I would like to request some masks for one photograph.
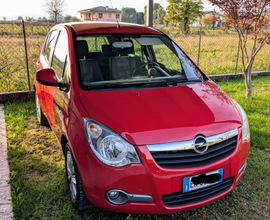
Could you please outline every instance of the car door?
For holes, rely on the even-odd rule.
[[[39,70],[45,68],[50,68],[51,66],[51,62],[54,49],[55,45],[57,39],[59,34],[59,30],[52,30],[48,35],[43,47],[43,49],[39,58],[39,59],[36,64],[37,64],[37,70]],[[39,98],[41,110],[48,119],[47,107],[46,103],[46,99],[49,87],[40,84],[36,84],[36,91]]]
[[[46,87],[46,92],[45,96],[47,113],[48,117],[51,127],[54,131],[57,137],[59,137],[62,129],[63,115],[63,97],[68,87],[64,88],[61,88],[53,86],[43,86]],[[67,65],[69,65],[68,56],[68,40],[65,28],[61,29],[57,40],[55,46],[52,56],[51,61],[51,67],[54,71],[56,75],[58,82],[65,83],[63,84],[68,84],[67,74],[66,73],[67,69]]]

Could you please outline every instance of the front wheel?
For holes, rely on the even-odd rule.
[[[81,210],[89,208],[92,206],[85,194],[81,180],[77,167],[70,148],[69,144],[67,142],[65,149],[65,164],[67,181],[70,197],[72,204],[76,209]]]

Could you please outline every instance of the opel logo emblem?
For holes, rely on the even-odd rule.
[[[208,148],[209,145],[208,144],[207,140],[202,136],[197,136],[194,140],[194,151],[199,154],[202,154],[206,152]]]

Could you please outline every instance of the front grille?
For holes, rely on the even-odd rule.
[[[160,167],[167,168],[187,168],[203,166],[217,161],[224,158],[233,153],[236,147],[237,143],[237,135],[220,143],[209,146],[208,150],[203,154],[199,154],[194,151],[194,149],[189,150],[169,151],[161,151],[151,152],[152,155],[156,162]]]
[[[218,195],[228,190],[231,186],[233,182],[234,178],[235,177],[231,177],[224,180],[220,183],[200,189],[185,193],[181,192],[179,192],[161,196],[163,201],[164,205],[168,207],[172,207],[186,205],[195,203],[203,201]]]

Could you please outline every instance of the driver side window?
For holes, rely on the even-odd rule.
[[[167,68],[177,70],[177,71],[182,72],[182,68],[181,63],[179,59],[167,46],[163,44],[164,45],[153,45],[153,48],[157,62],[166,66]]]
[[[64,31],[61,31],[56,44],[52,60],[52,67],[54,70],[59,81],[61,81],[63,77],[67,57],[68,45],[67,37]]]
[[[48,39],[47,38],[46,47],[44,53],[45,56],[47,60],[49,65],[51,64],[52,57],[53,51],[53,49],[55,45],[59,32],[58,30],[53,30],[55,31],[52,31]]]

